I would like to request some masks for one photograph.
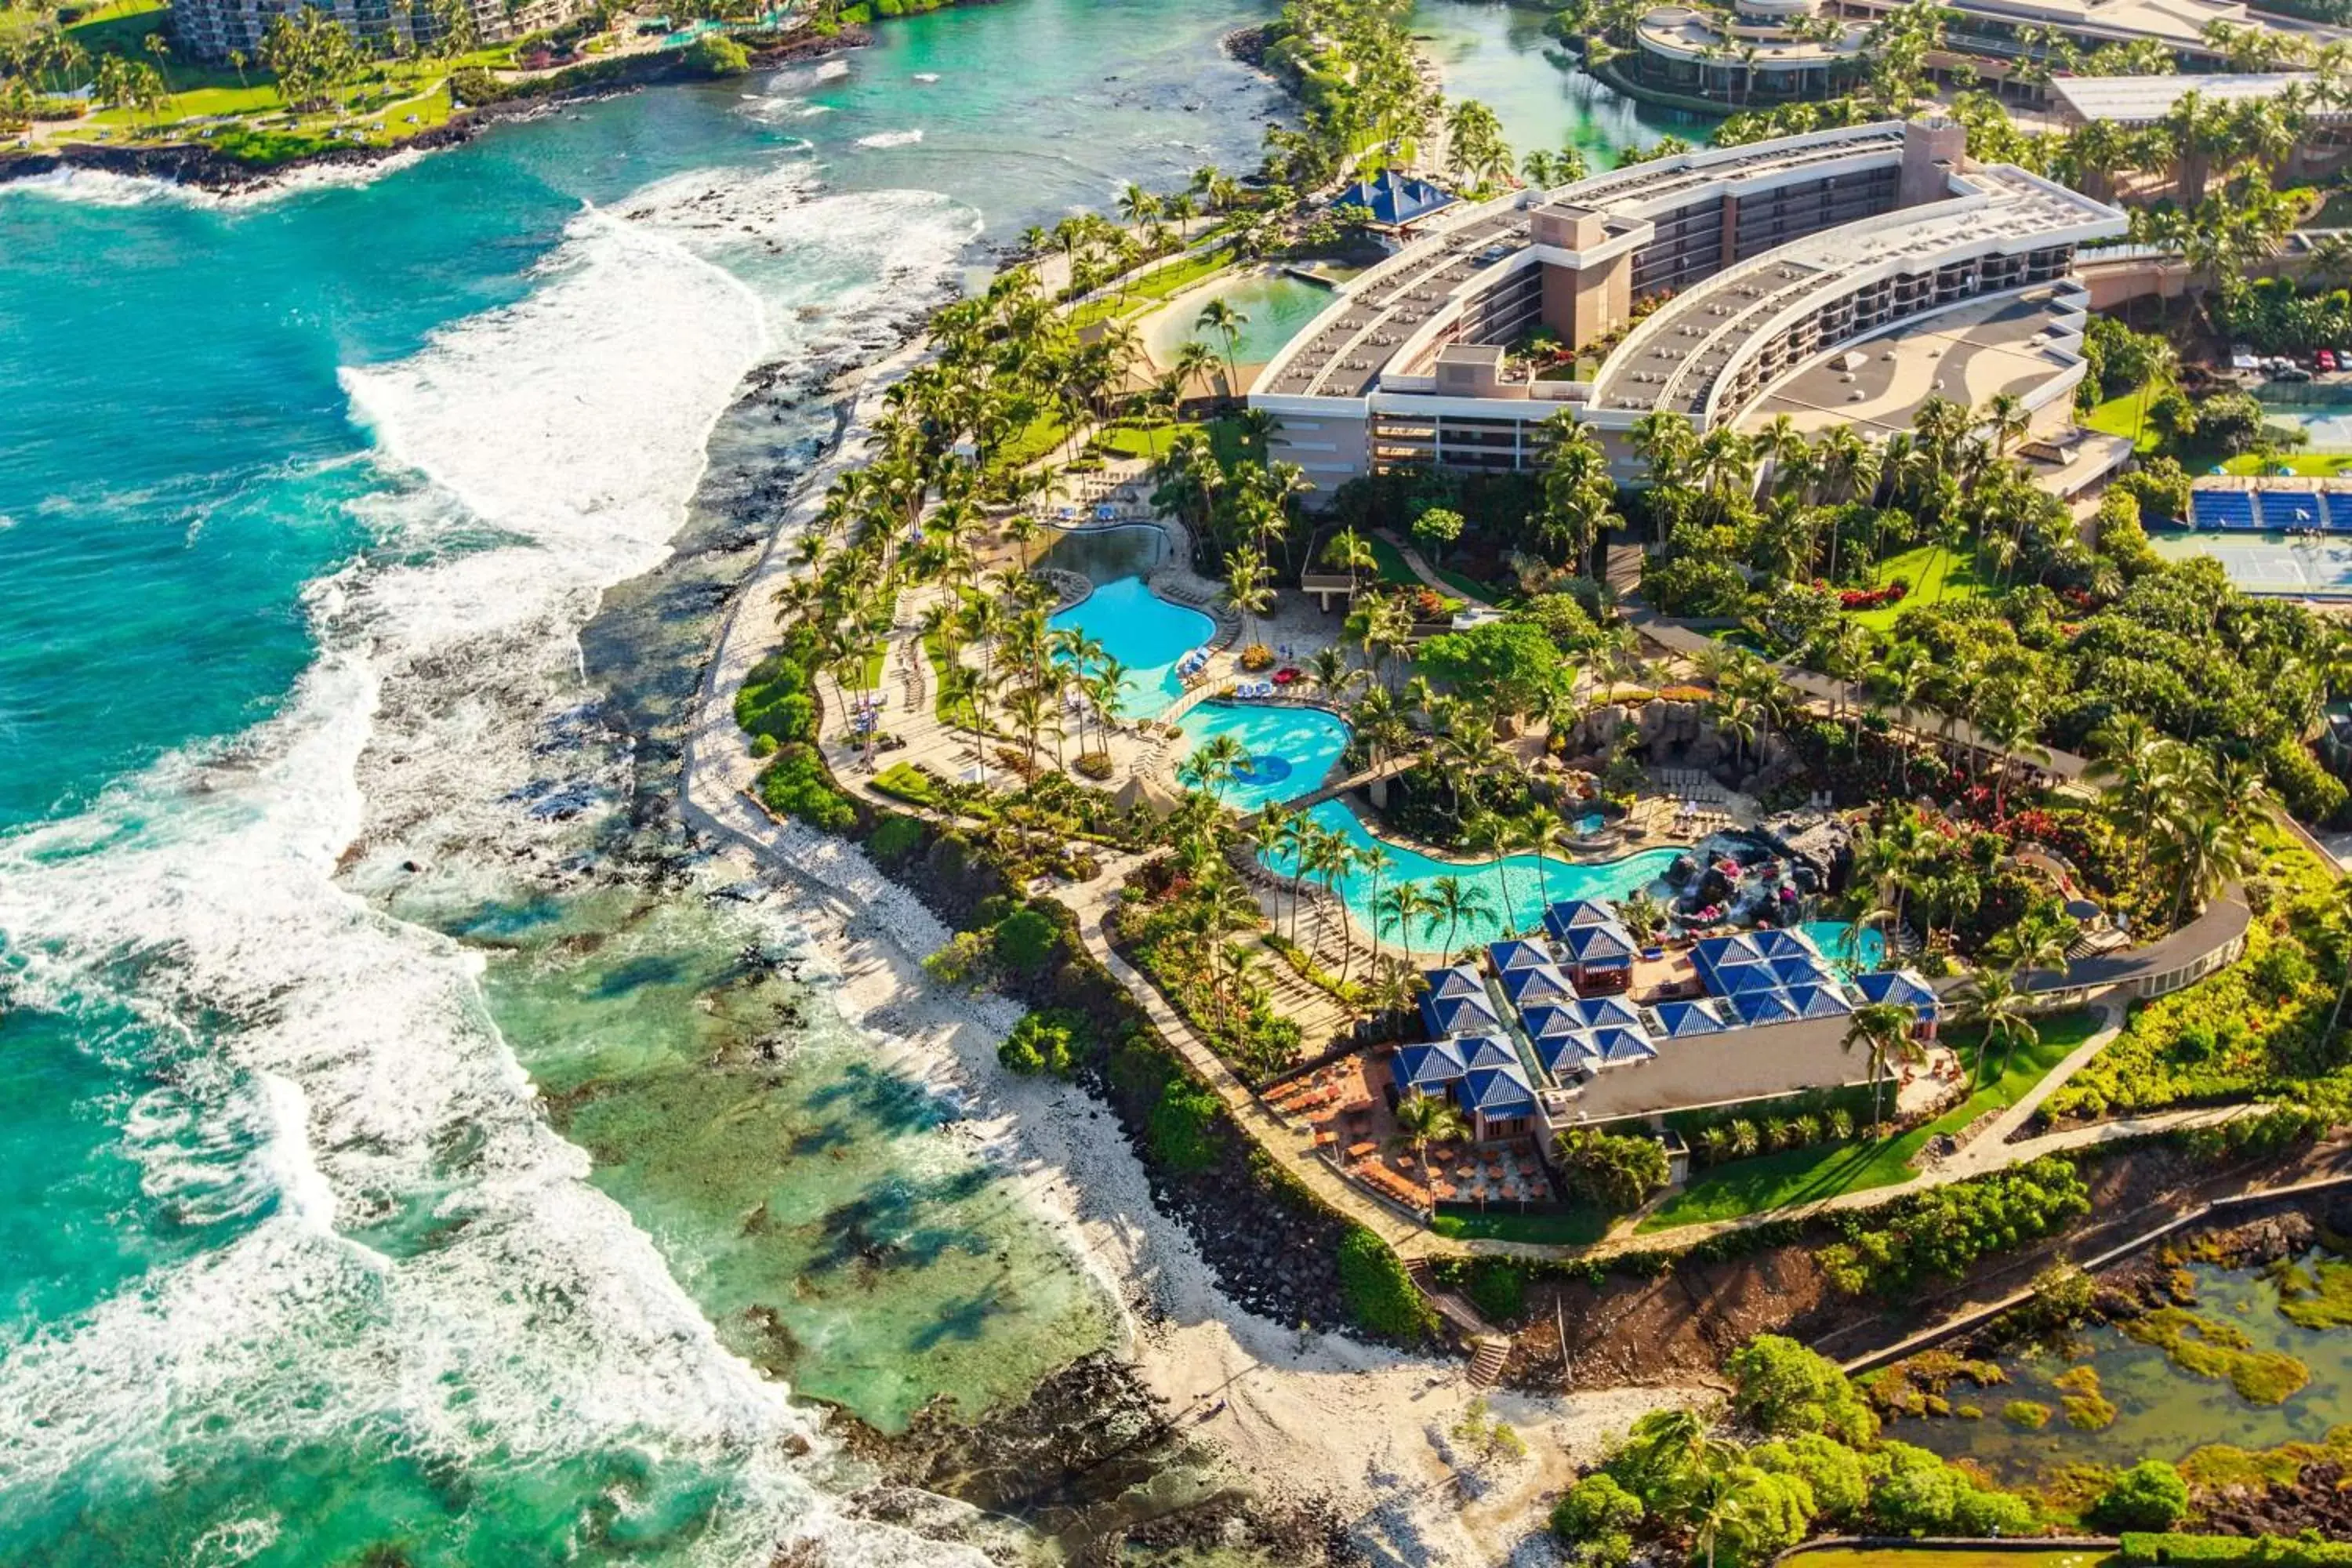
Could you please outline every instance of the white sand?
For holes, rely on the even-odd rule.
[[[1541,1530],[1545,1508],[1581,1461],[1647,1408],[1709,1395],[1703,1390],[1623,1389],[1540,1399],[1486,1390],[1493,1408],[1528,1440],[1530,1455],[1481,1478],[1449,1461],[1449,1432],[1475,1396],[1458,1357],[1410,1356],[1257,1319],[1226,1300],[1190,1237],[1152,1206],[1145,1173],[1108,1109],[1077,1089],[1007,1074],[995,1062],[996,1045],[1022,1010],[1002,998],[948,993],[927,980],[909,954],[933,951],[949,933],[909,896],[880,876],[853,847],[796,826],[778,831],[774,860],[795,868],[795,891],[826,890],[798,904],[816,945],[840,976],[833,999],[848,1019],[873,1032],[885,1062],[958,1099],[968,1117],[955,1126],[1004,1168],[1025,1199],[1062,1232],[1123,1310],[1131,1359],[1147,1384],[1224,1454],[1245,1481],[1332,1498],[1376,1563],[1432,1565],[1537,1564],[1557,1561]]]

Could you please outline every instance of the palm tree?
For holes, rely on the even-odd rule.
[[[1248,324],[1249,317],[1223,297],[1209,299],[1195,319],[1195,330],[1215,331],[1223,339],[1226,371],[1225,388],[1228,396],[1237,396],[1239,392],[1234,350],[1241,329]]]
[[[1349,573],[1351,601],[1358,586],[1360,573],[1378,571],[1378,560],[1369,542],[1350,525],[1332,535],[1326,542],[1321,552],[1321,561],[1324,565]]]
[[[1493,918],[1493,903],[1485,888],[1451,874],[1436,878],[1431,885],[1429,900],[1423,921],[1423,935],[1433,935],[1442,920],[1448,934],[1443,958],[1449,963],[1457,950],[1454,945],[1460,924],[1465,919],[1481,920]]]
[[[2019,963],[2003,969],[1978,969],[1954,994],[1960,1017],[1981,1026],[1982,1036],[1969,1081],[1972,1094],[1981,1084],[1984,1068],[1998,1040],[2002,1048],[2000,1076],[2008,1074],[2016,1044],[2037,1045],[2040,1037],[2029,1016],[2032,998],[2022,984],[2025,969]]]
[[[1402,1097],[1393,1113],[1396,1130],[1390,1141],[1393,1146],[1412,1148],[1417,1164],[1425,1166],[1427,1147],[1431,1142],[1449,1142],[1465,1138],[1469,1130],[1467,1121],[1458,1108],[1444,1099],[1415,1091]]]
[[[1858,1044],[1867,1049],[1868,1075],[1873,1095],[1874,1128],[1884,1124],[1883,1081],[1894,1066],[1913,1064],[1921,1058],[1922,1049],[1913,1033],[1915,1016],[1911,1008],[1897,1003],[1865,1004],[1853,1012],[1842,1046],[1850,1053]]]
[[[1214,735],[1190,754],[1179,769],[1180,779],[1189,788],[1205,791],[1222,805],[1223,787],[1242,773],[1250,760],[1246,749],[1237,737],[1229,732]]]
[[[1570,832],[1561,818],[1550,810],[1538,805],[1515,826],[1512,847],[1533,853],[1538,860],[1539,895],[1544,908],[1548,910],[1552,902],[1549,889],[1549,859],[1555,854],[1564,855],[1570,843]]]
[[[1414,960],[1415,950],[1412,942],[1412,921],[1427,916],[1433,906],[1432,895],[1415,881],[1401,882],[1376,895],[1373,906],[1378,933],[1384,935],[1394,928],[1402,941],[1409,964]]]

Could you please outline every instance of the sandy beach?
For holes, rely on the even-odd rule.
[[[959,1127],[1064,1236],[1121,1309],[1129,1353],[1141,1378],[1253,1485],[1328,1496],[1376,1563],[1451,1568],[1557,1562],[1542,1526],[1542,1505],[1599,1447],[1648,1408],[1708,1396],[1703,1390],[1626,1389],[1539,1399],[1487,1390],[1491,1407],[1528,1441],[1528,1457],[1476,1472],[1455,1457],[1449,1433],[1480,1392],[1468,1385],[1460,1358],[1405,1354],[1253,1317],[1225,1298],[1192,1240],[1153,1206],[1146,1173],[1108,1109],[1076,1088],[1004,1073],[994,1051],[1023,1009],[1003,998],[944,991],[919,968],[952,934],[908,892],[881,875],[855,846],[796,824],[776,824],[744,794],[757,770],[732,721],[733,695],[771,637],[772,590],[790,569],[785,550],[836,472],[862,459],[866,423],[887,386],[921,356],[912,345],[865,374],[837,448],[811,473],[721,632],[686,744],[681,808],[688,826],[749,872],[778,879],[835,977],[829,988],[844,1016],[873,1037],[878,1058],[955,1098],[968,1113]]]

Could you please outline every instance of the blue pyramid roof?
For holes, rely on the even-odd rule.
[[[1825,984],[1835,978],[1825,963],[1814,956],[1791,956],[1775,957],[1769,965],[1776,981],[1784,986],[1803,984]]]
[[[1462,1055],[1466,1070],[1474,1071],[1483,1068],[1499,1067],[1520,1068],[1520,1058],[1507,1040],[1499,1036],[1460,1037],[1454,1043]]]
[[[1717,970],[1712,977],[1714,989],[1721,995],[1735,996],[1780,989],[1779,983],[1769,965],[1761,963],[1738,964]]]
[[[1757,942],[1755,932],[1700,939],[1693,947],[1694,962],[1705,966],[1723,967],[1760,963],[1768,956]]]
[[[1800,1016],[1787,993],[1777,988],[1768,988],[1738,993],[1729,999],[1729,1006],[1744,1024],[1751,1026],[1791,1021]]]
[[[1893,1003],[1914,1006],[1922,1017],[1935,1017],[1940,1011],[1940,1000],[1927,981],[1914,970],[1875,972],[1856,976],[1853,986],[1870,1003]]]
[[[1611,906],[1595,900],[1559,900],[1550,905],[1544,918],[1545,929],[1556,938],[1563,936],[1568,931],[1580,927],[1618,923],[1618,917]]]
[[[1484,996],[1465,996],[1438,997],[1424,995],[1420,1004],[1422,1015],[1432,1034],[1438,1036],[1475,1035],[1499,1029],[1500,1022]]]
[[[1426,182],[1390,170],[1370,180],[1361,181],[1346,190],[1332,202],[1333,207],[1362,210],[1373,222],[1391,226],[1412,222],[1453,203],[1456,199],[1442,189]]]
[[[1621,925],[1611,921],[1603,924],[1572,926],[1559,939],[1572,960],[1580,966],[1630,963],[1637,949],[1631,934]]]
[[[1616,1066],[1631,1062],[1655,1058],[1659,1053],[1645,1031],[1622,1027],[1604,1027],[1591,1031],[1591,1038],[1598,1048],[1603,1066]]]
[[[1821,953],[1809,936],[1803,932],[1781,928],[1763,928],[1748,934],[1758,951],[1769,958],[1801,957],[1821,958]]]
[[[1514,940],[1492,943],[1487,949],[1488,957],[1497,973],[1507,977],[1516,971],[1548,966],[1553,963],[1550,954],[1541,946],[1534,942]]]
[[[1639,1010],[1632,1002],[1622,996],[1603,996],[1583,999],[1570,1005],[1568,1009],[1585,1027],[1622,1026],[1639,1030],[1643,1027]]]
[[[1465,1078],[1460,1096],[1464,1104],[1492,1119],[1532,1115],[1537,1108],[1534,1091],[1521,1068],[1515,1063],[1510,1066],[1474,1069]]]
[[[1559,1003],[1576,999],[1578,994],[1570,980],[1556,967],[1546,965],[1541,967],[1522,969],[1506,973],[1503,981],[1505,989],[1515,1004],[1522,1007],[1541,1003]]]
[[[1467,965],[1456,965],[1452,967],[1423,971],[1427,996],[1434,998],[1463,996],[1483,997],[1486,994],[1484,983],[1474,969]]]
[[[1406,1091],[1442,1092],[1445,1086],[1459,1081],[1467,1068],[1455,1041],[1441,1040],[1399,1047],[1392,1060],[1392,1077]]]
[[[1546,1039],[1560,1037],[1586,1026],[1585,1021],[1565,1005],[1537,1004],[1521,1008],[1521,1022],[1530,1038],[1539,1043]]]
[[[1725,1031],[1730,1026],[1717,1011],[1714,1004],[1703,1001],[1674,1001],[1656,1004],[1653,1008],[1664,1035],[1669,1038],[1680,1038]]]
[[[1788,987],[1786,993],[1790,1003],[1800,1017],[1815,1018],[1849,1015],[1853,1007],[1837,986],[1832,984],[1802,984]]]

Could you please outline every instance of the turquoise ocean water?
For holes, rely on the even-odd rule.
[[[935,1396],[976,1412],[1109,1333],[1107,1307],[1076,1265],[954,1133],[952,1110],[833,1014],[788,904],[611,865],[634,765],[583,668],[578,637],[606,591],[652,569],[722,492],[803,458],[830,426],[814,400],[742,393],[872,357],[986,259],[976,245],[1210,162],[1245,166],[1278,100],[1213,45],[1255,12],[1232,0],[1021,0],[891,25],[873,49],[734,85],[665,89],[562,111],[355,180],[230,201],[97,176],[0,192],[0,1563],[337,1564],[385,1547],[420,1563],[746,1562],[807,1536],[852,1563],[952,1563],[955,1550],[848,1516],[828,1441],[793,1392],[823,1394],[887,1429]]]

